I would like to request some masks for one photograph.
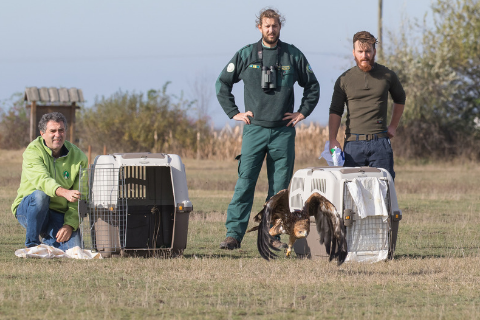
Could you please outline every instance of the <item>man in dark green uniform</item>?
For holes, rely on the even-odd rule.
[[[375,59],[377,39],[370,32],[362,31],[355,34],[353,38],[353,55],[357,65],[343,73],[335,83],[329,115],[329,136],[330,148],[341,147],[336,138],[345,106],[347,106],[347,113],[344,150],[345,158],[344,167],[365,166],[377,167],[386,169],[394,180],[395,174],[393,167],[393,152],[389,140],[395,136],[396,130],[403,112],[406,96],[400,81],[394,72],[382,65],[375,63]],[[390,93],[393,100],[393,108],[391,121],[387,128],[388,93]]]
[[[257,43],[248,45],[237,52],[220,74],[216,83],[216,94],[220,104],[229,118],[244,122],[242,146],[241,154],[237,156],[238,164],[238,178],[232,200],[228,208],[226,225],[227,231],[225,240],[219,245],[223,249],[234,249],[239,248],[247,227],[254,196],[254,190],[263,161],[266,155],[269,186],[267,200],[282,189],[287,189],[293,173],[295,153],[295,125],[312,113],[319,99],[320,89],[319,84],[305,56],[295,47],[279,40],[281,27],[284,19],[275,9],[266,9],[261,11],[256,22],[262,37]],[[233,85],[242,79],[244,83],[244,95],[245,113],[240,112],[232,93]],[[293,86],[296,81],[305,90],[298,112],[294,112],[294,90]],[[277,240],[274,245],[278,247],[284,246]]]

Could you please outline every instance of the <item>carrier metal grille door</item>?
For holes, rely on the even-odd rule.
[[[81,223],[82,243],[84,248],[98,251],[104,253],[119,253],[125,246],[125,235],[127,227],[127,199],[120,196],[126,193],[125,186],[125,178],[123,168],[115,168],[111,165],[96,165],[84,170],[87,174],[82,174],[82,179],[80,179],[80,190],[82,194],[82,199],[86,202],[87,214],[82,218]]]
[[[384,216],[369,216],[363,219],[358,216],[358,214],[354,214],[353,223],[351,227],[347,227],[347,242],[348,254],[346,260],[347,261],[375,262],[387,259],[389,244],[389,224],[388,220],[384,221]],[[350,209],[355,213],[359,212],[345,182],[344,187],[344,209]],[[390,208],[389,201],[388,191],[384,200],[387,208]]]

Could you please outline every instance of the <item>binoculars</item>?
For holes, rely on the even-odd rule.
[[[267,66],[262,66],[261,82],[261,86],[264,91],[267,92],[271,90],[276,88],[276,70],[275,66],[265,67]]]

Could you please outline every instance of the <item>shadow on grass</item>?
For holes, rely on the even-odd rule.
[[[229,251],[224,251],[226,252],[217,253],[219,252],[211,253],[195,253],[183,254],[183,258],[188,259],[222,259],[226,258],[233,259],[248,259],[261,258],[260,254],[255,254],[249,251],[242,251],[244,252],[237,251],[233,252]]]
[[[444,254],[402,254],[400,255],[396,255],[394,256],[394,260],[413,259],[419,259],[438,258],[444,258],[448,256]]]

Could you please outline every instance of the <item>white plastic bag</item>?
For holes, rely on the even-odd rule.
[[[384,223],[388,218],[388,211],[386,207],[385,200],[388,189],[387,182],[374,177],[369,177],[365,178],[355,178],[346,184],[357,208],[357,213],[361,219],[367,218],[367,216],[382,216]]]
[[[15,256],[23,258],[44,258],[48,259],[57,258],[63,258],[86,259],[102,259],[101,253],[94,253],[89,250],[84,250],[77,246],[73,248],[69,249],[65,252],[60,249],[50,246],[44,244],[40,244],[40,245],[33,247],[15,250]]]
[[[319,158],[320,159],[323,157],[327,162],[329,166],[343,166],[345,160],[343,150],[342,152],[340,148],[336,147],[332,149],[330,149],[329,141],[326,141],[324,150]]]
[[[330,150],[335,150],[332,153],[333,162],[334,166],[343,166],[344,162],[344,154],[342,150],[341,152],[341,149],[337,147],[336,147],[333,149]]]
[[[50,246],[43,244],[41,244],[36,246],[28,248],[23,249],[19,249],[14,252],[17,257],[30,258],[45,258],[49,259],[54,258],[70,258],[65,252],[60,249]]]

